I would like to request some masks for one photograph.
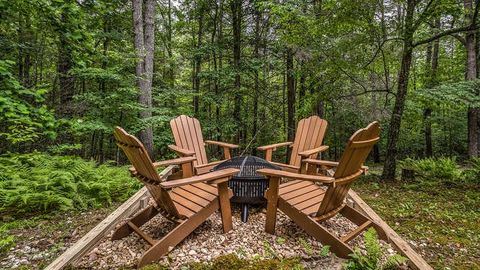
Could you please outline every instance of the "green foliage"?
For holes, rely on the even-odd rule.
[[[323,257],[326,257],[330,255],[330,246],[328,245],[324,245],[321,250],[320,249],[319,255]]]
[[[309,242],[302,238],[299,238],[299,241],[301,245],[304,249],[308,256],[309,254],[309,256],[313,255],[313,250],[311,244]]]
[[[455,158],[441,157],[443,158],[430,158],[417,160],[411,159],[406,159],[400,162],[401,168],[407,168],[415,170],[416,174],[425,180],[437,180],[451,182],[458,181],[462,180],[462,172],[457,163]]]
[[[468,187],[466,188],[475,187],[480,183],[480,158],[474,158],[466,161],[466,166],[460,166],[454,158],[441,157],[441,158],[414,159],[408,158],[399,162],[402,169],[403,168],[410,169],[415,171],[415,179],[417,183],[408,183],[408,187],[422,188],[428,190],[430,189],[438,183],[444,184],[449,187]]]
[[[472,260],[480,251],[480,228],[477,223],[480,218],[480,212],[477,210],[480,204],[480,190],[477,185],[472,185],[468,182],[461,185],[445,185],[443,181],[423,181],[415,185],[400,182],[388,183],[373,178],[375,169],[371,167],[372,177],[363,179],[355,183],[353,187],[372,208],[405,239],[411,239],[418,243],[426,243],[426,245],[417,245],[418,250],[434,269],[478,269],[478,261]],[[372,188],[372,183],[377,183],[379,188]]]
[[[0,228],[0,253],[1,253],[8,250],[12,247],[15,246],[15,236],[13,235],[8,235],[6,231],[2,230],[2,228]]]
[[[400,265],[406,262],[407,259],[399,255],[388,256],[386,259],[385,256],[377,237],[377,234],[374,228],[370,228],[364,233],[365,249],[366,254],[363,254],[361,250],[357,248],[352,255],[351,253],[349,261],[344,264],[344,269],[349,270],[377,270],[396,269]]]
[[[94,161],[85,161],[77,157],[63,156],[53,156],[37,153],[18,155],[5,155],[0,157],[0,211],[4,214],[19,215],[34,212],[48,212],[57,210],[82,209],[104,205],[125,200],[139,188],[140,184],[129,176],[126,168],[116,168],[106,165],[97,166]]]
[[[40,105],[44,102],[47,91],[42,88],[35,88],[29,89],[22,86],[12,73],[14,62],[6,60],[0,60],[0,124],[0,139],[15,145],[16,144],[27,142],[32,142],[43,137],[52,139],[56,137],[55,128],[56,123],[53,114],[45,105]]]
[[[478,89],[480,89],[480,80],[468,80],[470,81],[450,82],[446,82],[439,85],[433,88],[427,89],[423,89],[417,93],[420,96],[429,104],[437,104],[437,106],[440,104],[450,104],[455,106],[459,106],[459,103],[466,107],[480,107],[480,97],[478,94]]]

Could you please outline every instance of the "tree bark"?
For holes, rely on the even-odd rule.
[[[137,58],[136,71],[137,81],[137,85],[140,91],[138,99],[139,103],[144,107],[140,114],[140,119],[149,119],[152,115],[152,88],[153,68],[154,46],[154,26],[155,4],[155,0],[145,0],[144,7],[143,6],[142,0],[132,0],[133,15],[134,31],[135,35],[134,42]],[[139,132],[139,138],[151,156],[153,155],[153,131],[151,126],[148,126]],[[143,17],[143,8],[145,10],[145,14]]]
[[[293,141],[295,134],[295,98],[296,94],[295,87],[294,67],[293,58],[293,52],[291,48],[288,48],[287,51],[286,68],[287,78],[286,77],[287,83],[287,136],[289,141]]]
[[[253,107],[252,142],[253,146],[255,146],[251,148],[253,149],[252,154],[255,156],[257,152],[256,147],[256,141],[257,141],[256,137],[258,130],[258,107],[259,89],[260,81],[259,74],[259,70],[255,69],[254,93]],[[260,26],[261,14],[259,10],[255,10],[255,25],[254,58],[259,60],[260,56],[259,51],[260,47],[261,37],[260,30],[261,32]]]
[[[439,40],[437,40],[432,43],[429,43],[427,47],[426,70],[427,74],[427,88],[431,88],[435,86],[437,81],[436,74],[437,74],[439,51]],[[425,145],[425,149],[424,153],[426,157],[431,157],[433,154],[432,131],[432,126],[431,119],[432,109],[427,106],[424,111],[423,117],[424,119],[424,127]],[[438,28],[440,27],[440,20],[436,18],[435,23],[435,27]]]
[[[74,111],[73,108],[74,84],[74,77],[69,73],[73,67],[73,58],[71,46],[69,45],[69,41],[65,31],[60,31],[59,37],[57,69],[59,81],[59,85],[60,105],[57,111],[61,117],[69,118],[73,116]],[[63,9],[61,16],[61,25],[65,25],[69,23],[68,18],[67,10]]]
[[[198,117],[199,109],[200,84],[201,83],[200,79],[200,75],[202,66],[202,57],[201,52],[203,33],[204,11],[203,3],[200,0],[196,3],[199,5],[197,8],[198,23],[196,51],[195,56],[195,62],[194,85],[194,91],[195,93],[193,99],[194,115]]]
[[[478,132],[479,134],[478,120],[479,108],[468,108],[467,120],[468,130],[468,156],[471,158],[478,156]],[[465,33],[465,43],[467,59],[466,60],[466,69],[465,80],[475,80],[477,76],[477,69],[475,43],[475,31],[469,31]],[[471,14],[473,6],[473,0],[464,0],[464,8],[467,14]],[[471,15],[466,16],[470,16],[469,20],[472,20]]]
[[[235,91],[234,96],[234,109],[233,116],[235,123],[237,126],[237,132],[236,139],[238,143],[241,143],[242,137],[243,139],[242,132],[243,126],[241,118],[241,81],[240,72],[241,42],[241,36],[242,4],[242,0],[232,0],[231,3],[232,20],[233,34],[233,64],[235,72],[235,78],[234,87]]]
[[[382,177],[385,180],[394,180],[395,178],[397,151],[397,145],[403,112],[404,110],[405,102],[408,86],[413,49],[413,37],[414,31],[413,18],[415,6],[415,0],[407,0],[407,8],[405,17],[404,28],[402,55],[401,67],[398,75],[397,92],[390,122],[387,138],[387,144],[386,155]]]

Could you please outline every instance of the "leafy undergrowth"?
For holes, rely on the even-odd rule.
[[[66,156],[54,156],[37,153],[28,154],[0,156],[0,211],[3,219],[9,216],[22,216],[55,211],[62,211],[74,209],[86,209],[109,205],[113,202],[124,201],[134,193],[140,186],[139,182],[130,177],[126,168],[121,169],[106,165],[97,166],[94,161],[86,161],[78,157]]]
[[[384,183],[379,180],[380,173],[373,168],[370,169],[371,175],[356,182],[353,187],[370,206],[396,231],[405,238],[414,240],[414,246],[435,269],[480,269],[480,228],[479,224],[480,216],[480,186],[476,183],[453,179],[457,174],[445,173],[451,178],[445,181],[434,176],[424,168],[423,174],[429,177],[418,177],[412,182],[406,182]]]
[[[17,238],[11,230],[34,227],[40,222],[49,219],[51,214],[57,214],[69,211],[79,211],[107,206],[124,201],[140,188],[141,184],[130,177],[126,167],[115,167],[107,165],[98,165],[92,161],[86,161],[78,157],[66,156],[54,156],[39,153],[6,155],[0,157],[0,255],[16,245]]]

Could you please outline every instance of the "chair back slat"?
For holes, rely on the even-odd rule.
[[[335,172],[334,177],[336,179],[344,179],[350,177],[348,180],[340,181],[335,185],[329,186],[321,203],[316,216],[322,216],[338,208],[343,204],[351,185],[360,174],[358,173],[374,145],[379,139],[380,127],[378,122],[373,122],[365,128],[359,130],[351,136],[346,146]]]
[[[153,165],[148,153],[141,142],[135,137],[129,134],[120,127],[116,127],[114,131],[114,135],[118,145],[123,151],[135,169],[137,178],[144,183],[158,207],[175,217],[180,218],[180,215],[175,206],[168,192],[157,185],[162,181]]]
[[[300,168],[301,162],[301,158],[298,153],[316,148],[321,146],[323,141],[328,123],[327,121],[317,116],[313,116],[300,120],[297,126],[297,129],[294,141],[292,147],[292,152],[290,157],[289,164]],[[310,158],[316,158],[318,154],[316,154]]]
[[[195,157],[198,159],[194,162],[194,166],[206,164],[208,163],[202,131],[200,123],[197,118],[193,118],[185,115],[181,115],[169,121],[176,145],[181,148],[189,150],[195,152]]]

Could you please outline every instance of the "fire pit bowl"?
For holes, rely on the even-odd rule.
[[[240,170],[238,174],[232,177],[228,183],[234,194],[230,202],[242,204],[242,211],[241,218],[243,222],[247,222],[248,218],[248,206],[251,205],[262,204],[266,202],[264,195],[265,190],[268,188],[268,182],[266,177],[256,173],[256,170],[266,168],[281,170],[281,168],[261,158],[250,156],[239,156],[223,162],[214,167],[211,171],[215,171],[228,168],[236,168]]]

